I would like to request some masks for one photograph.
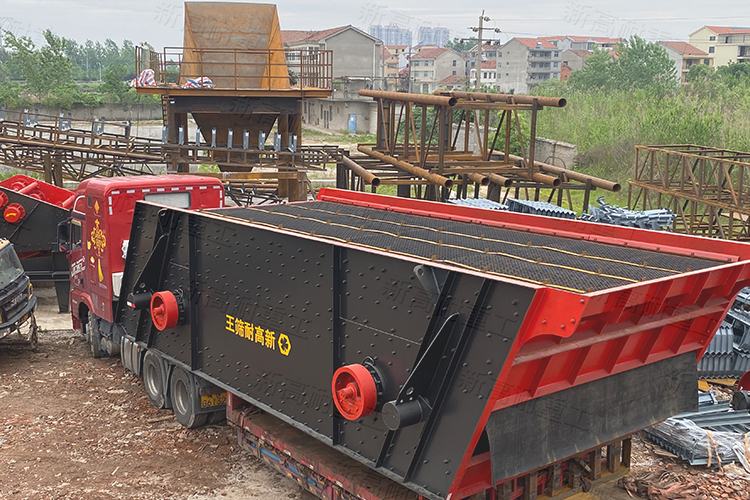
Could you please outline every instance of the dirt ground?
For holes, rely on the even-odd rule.
[[[313,499],[294,483],[237,447],[236,434],[227,425],[211,426],[191,431],[183,429],[168,410],[158,410],[151,406],[140,381],[126,373],[117,359],[92,359],[82,337],[69,329],[69,315],[57,313],[51,295],[39,289],[35,293],[44,295],[38,316],[44,330],[40,335],[38,352],[33,353],[25,346],[0,345],[0,476],[0,499],[58,500],[67,499],[154,499]]]
[[[37,315],[42,330],[36,354],[25,346],[0,345],[0,462],[0,499],[49,500],[171,499],[202,500],[291,499],[310,500],[314,497],[248,453],[238,449],[235,433],[226,425],[210,426],[196,430],[184,430],[173,418],[171,411],[152,408],[140,380],[127,374],[116,359],[92,359],[81,335],[69,329],[69,314],[58,314],[52,290],[36,288],[40,300]],[[708,498],[750,499],[750,476],[737,466],[726,466],[723,473],[688,465],[637,435],[633,443],[633,473],[649,470],[665,470],[698,484]],[[574,496],[575,500],[625,500],[632,497],[613,483],[596,486],[591,492]]]

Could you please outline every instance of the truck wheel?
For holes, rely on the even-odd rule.
[[[165,377],[164,365],[160,356],[151,350],[148,350],[144,356],[142,372],[143,380],[146,391],[149,398],[154,407],[158,409],[164,409],[166,406],[166,398],[164,381]]]
[[[91,352],[94,358],[100,358],[104,356],[101,347],[101,338],[99,332],[97,320],[93,314],[89,313],[87,317],[86,330],[86,336],[89,340]]]
[[[205,424],[208,416],[206,413],[196,414],[194,410],[195,406],[195,402],[199,396],[193,375],[178,367],[174,367],[170,381],[170,395],[172,402],[172,407],[177,421],[186,428],[196,428]]]
[[[207,425],[216,425],[220,424],[226,420],[226,410],[214,412],[208,414]]]

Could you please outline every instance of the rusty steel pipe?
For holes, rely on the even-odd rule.
[[[481,183],[481,185],[485,186],[491,183],[499,185],[506,188],[511,186],[513,182],[512,179],[493,173],[481,174],[475,173],[467,174],[468,178],[475,182],[480,182],[476,179],[486,180],[486,183]]]
[[[360,152],[396,167],[418,177],[424,178],[431,183],[450,189],[453,185],[453,180],[429,171],[393,157],[360,145],[357,149]]]
[[[500,185],[507,188],[511,186],[513,182],[512,179],[493,173],[487,174],[490,182]]]
[[[380,185],[381,179],[358,164],[346,156],[342,156],[342,161],[343,165],[362,178],[366,183],[376,187]]]
[[[531,180],[547,185],[554,187],[560,186],[561,182],[559,178],[539,172],[534,172],[531,177]],[[527,179],[529,178],[527,170],[519,168],[518,172],[514,172],[515,174]]]
[[[467,173],[466,176],[469,180],[482,186],[487,186],[490,182],[489,177],[478,173]]]
[[[548,164],[535,161],[534,163],[535,167],[538,167],[545,172],[556,175],[564,174],[570,179],[585,183],[590,181],[592,186],[614,192],[619,192],[622,186],[618,183],[609,181],[578,172]],[[522,162],[524,158],[513,155],[509,155],[509,159],[513,161]]]
[[[457,102],[457,98],[452,96],[443,96],[419,94],[372,90],[363,89],[358,91],[360,96],[384,99],[401,102],[440,106],[455,106]]]
[[[515,104],[533,104],[533,100],[536,99],[539,106],[557,107],[561,108],[566,106],[567,102],[565,98],[521,95],[505,94],[493,94],[476,92],[456,91],[443,91],[437,90],[433,93],[438,96],[451,96],[460,99],[464,99],[468,100],[473,99],[478,101],[501,102],[510,103],[511,97]]]

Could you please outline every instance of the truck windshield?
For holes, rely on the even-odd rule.
[[[0,250],[0,289],[4,288],[10,284],[15,280],[24,274],[24,270],[19,259],[11,245],[9,245]]]

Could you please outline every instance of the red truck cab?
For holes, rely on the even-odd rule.
[[[165,175],[161,176],[140,176],[109,178],[94,178],[83,181],[76,190],[68,231],[71,285],[70,304],[74,328],[83,330],[92,347],[92,353],[96,357],[107,354],[116,355],[119,347],[119,336],[113,324],[114,315],[120,295],[120,287],[132,222],[132,217],[136,202],[140,200],[186,209],[219,208],[224,207],[224,192],[222,183],[217,179],[207,177],[184,175]]]

